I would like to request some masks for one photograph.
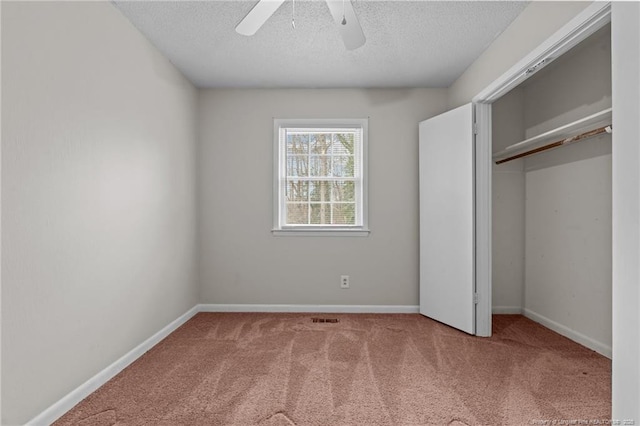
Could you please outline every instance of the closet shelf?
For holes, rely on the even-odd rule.
[[[604,132],[603,128],[611,125],[612,113],[612,109],[610,108],[604,110],[528,139],[509,146],[503,150],[492,155],[492,157],[497,164],[523,156],[529,153],[533,154],[540,151],[557,147],[578,140]],[[554,142],[547,147],[550,142]]]

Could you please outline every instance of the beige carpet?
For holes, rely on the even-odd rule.
[[[513,425],[538,424],[542,421],[601,420],[610,419],[610,360],[591,351],[521,316],[509,315],[494,316],[494,337],[475,338],[418,315],[210,313],[200,313],[57,421],[54,425],[249,425],[272,426],[314,425]],[[313,322],[311,318],[338,319],[337,323]]]

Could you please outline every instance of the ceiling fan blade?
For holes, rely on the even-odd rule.
[[[354,50],[364,45],[366,39],[356,15],[350,0],[325,0],[338,27],[346,48],[349,50]],[[346,24],[342,24],[344,18],[346,20]]]
[[[236,32],[242,35],[249,36],[254,35],[262,26],[275,12],[284,2],[286,0],[259,0],[258,2],[245,17],[236,27]]]

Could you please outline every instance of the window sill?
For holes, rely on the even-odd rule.
[[[323,229],[297,228],[287,228],[283,229],[274,229],[271,231],[274,236],[288,236],[311,237],[368,237],[371,230],[362,228],[348,229],[350,228],[335,229],[321,228]]]

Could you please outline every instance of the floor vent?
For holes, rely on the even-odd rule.
[[[312,322],[315,323],[337,323],[340,321],[336,318],[312,318]]]

